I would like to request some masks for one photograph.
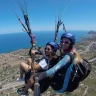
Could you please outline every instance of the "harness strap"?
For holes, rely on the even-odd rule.
[[[63,93],[63,92],[67,90],[65,89],[67,89],[70,78],[73,67],[74,63],[73,65],[74,55],[73,53],[68,53],[68,54],[71,58],[71,60],[66,72],[66,74],[64,78],[64,81],[62,89],[58,90],[54,90],[59,93]]]

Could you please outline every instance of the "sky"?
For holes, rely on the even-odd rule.
[[[19,22],[15,14],[13,13],[15,12],[22,21],[24,24],[24,20],[23,15],[19,7],[18,6],[18,3],[20,4],[23,5],[24,5],[24,1],[27,1],[27,9],[30,22],[31,29],[34,31],[44,31],[55,30],[55,21],[59,21],[58,20],[59,17],[63,22],[65,25],[66,30],[94,30],[95,32],[96,28],[96,0],[4,0],[0,0],[0,34],[4,33],[21,32],[23,31],[23,27],[22,26]],[[62,27],[60,27],[60,30],[62,30]],[[19,3],[14,2],[17,1]],[[14,12],[13,11],[14,9]]]

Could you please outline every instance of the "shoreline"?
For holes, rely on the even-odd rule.
[[[28,57],[28,55],[29,49],[19,49],[21,50],[17,50],[12,52],[0,54],[0,83],[2,83],[1,89],[0,89],[1,94],[11,94],[12,91],[14,95],[11,96],[15,96],[17,88],[21,86],[21,83],[19,84],[16,83],[16,80],[19,75],[19,66],[20,62],[26,62],[26,61]],[[82,42],[80,42],[76,43],[75,47],[82,57],[87,59],[90,60],[90,61],[92,65],[92,71],[90,75],[87,79],[83,81],[79,88],[77,89],[73,92],[72,92],[71,96],[75,96],[73,95],[77,93],[78,94],[76,95],[81,94],[85,92],[84,89],[84,87],[86,91],[86,86],[88,86],[88,90],[90,90],[85,93],[87,94],[91,94],[89,93],[92,89],[93,91],[92,87],[94,88],[96,84],[96,54],[95,56],[96,50],[95,51],[96,47],[96,42],[95,38],[96,40],[95,36],[94,39],[92,36],[92,39],[88,39],[88,38]],[[48,88],[50,89],[48,89],[51,93],[52,95],[52,91],[54,93],[52,89]],[[7,88],[7,89],[3,86],[6,86],[9,85]],[[32,96],[32,92],[34,91],[31,91],[31,95],[29,96]],[[93,90],[96,92],[96,89]],[[91,95],[89,96],[93,96],[95,95]],[[48,92],[47,90],[45,93]],[[14,83],[15,81],[15,85]],[[14,93],[13,91],[14,89]],[[79,93],[78,91],[79,89]]]
[[[1,42],[0,43],[1,47],[0,54],[4,53],[8,53],[16,51],[22,49],[26,49],[31,47],[30,40],[29,36],[25,33],[18,34],[18,33],[15,34],[14,32],[12,36],[12,34],[10,35],[11,34],[7,35],[9,34],[2,36],[1,36],[0,40]],[[44,34],[44,32],[33,34],[37,37],[35,39],[37,43],[36,42],[36,46],[43,46],[44,47],[46,43],[47,43],[49,39],[47,38],[50,38],[50,41],[53,41],[54,37],[54,33],[56,32],[51,31],[53,32],[46,32],[48,33],[45,32]],[[72,32],[75,36],[76,33],[76,38],[77,42],[82,40],[81,39],[80,37],[85,36],[85,38],[87,33],[88,35],[88,31],[85,32],[83,31],[78,32],[80,31],[75,32],[77,31],[73,31]],[[60,31],[58,34],[58,40],[57,40],[59,44],[59,41],[60,37],[63,32],[64,31]],[[68,31],[70,32],[72,31],[70,31]],[[17,38],[18,36],[18,40]],[[5,39],[6,37],[6,41]]]

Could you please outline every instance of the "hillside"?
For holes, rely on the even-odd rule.
[[[22,50],[18,50],[10,53],[2,54],[0,54],[0,96],[19,96],[16,93],[17,88],[19,88],[19,87],[24,85],[24,82],[20,83],[16,82],[16,80],[19,75],[19,63],[22,62],[26,62],[27,58],[29,57],[28,55],[29,49],[20,49]],[[83,38],[85,37],[83,37],[81,42],[76,43],[75,47],[76,47],[78,51],[81,55],[82,57],[87,59],[91,62],[92,68],[91,74],[89,75],[87,79],[85,79],[75,91],[71,93],[67,93],[59,94],[55,93],[50,87],[44,94],[43,92],[42,96],[65,96],[67,94],[69,96],[95,96],[96,92],[96,53],[95,55],[96,51],[96,36],[93,31],[91,32],[89,32],[89,37]],[[32,96],[33,92],[34,91],[29,90],[30,96]]]

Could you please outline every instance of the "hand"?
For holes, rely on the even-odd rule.
[[[34,78],[35,81],[35,77],[38,77],[39,82],[40,81],[46,78],[47,76],[46,72],[40,72],[42,73],[38,73],[34,74],[33,78]]]
[[[34,55],[36,55],[34,54],[38,51],[36,50],[31,50],[31,54]]]

